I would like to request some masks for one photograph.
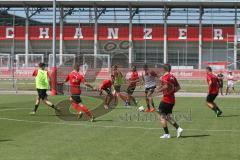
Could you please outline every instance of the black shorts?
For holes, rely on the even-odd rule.
[[[80,95],[71,95],[71,99],[72,98],[74,102],[78,104],[82,102]]]
[[[131,95],[132,95],[135,89],[135,86],[129,86],[127,89],[127,93]]]
[[[112,95],[112,93],[111,88],[107,88],[103,89],[108,95]]]
[[[167,114],[172,114],[172,111],[175,104],[171,104],[163,102],[161,102],[159,106],[159,113],[162,114],[169,115]]]
[[[47,96],[47,89],[37,89],[38,95],[39,98],[43,100],[47,98],[48,94]]]
[[[211,103],[214,102],[214,101],[218,95],[219,94],[208,94],[206,100],[206,101]]]
[[[114,90],[118,93],[119,93],[121,89],[121,85],[114,85]]]
[[[151,93],[153,93],[156,87],[157,86],[153,86],[151,87],[145,88],[145,92],[146,94],[150,92]]]
[[[220,82],[219,84],[219,88],[223,88],[223,82]]]

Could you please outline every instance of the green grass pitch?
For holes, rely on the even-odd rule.
[[[35,97],[34,95],[0,95],[0,160],[147,160],[157,160],[161,159],[176,160],[240,160],[240,110],[239,99],[235,98],[224,98],[220,97],[216,100],[223,112],[223,117],[216,118],[213,112],[205,106],[205,98],[177,98],[177,103],[174,110],[174,114],[179,122],[180,126],[185,129],[182,138],[177,139],[175,131],[170,125],[170,132],[173,138],[169,139],[160,139],[159,137],[163,132],[157,119],[155,114],[147,113],[142,113],[138,114],[135,107],[128,109],[121,104],[114,110],[102,116],[97,118],[95,123],[91,123],[86,121],[64,121],[55,116],[55,112],[42,104],[39,108],[39,113],[35,116],[27,115],[32,109]],[[55,103],[68,98],[61,96],[49,97]],[[95,106],[94,102],[99,102],[99,100],[88,101],[88,97],[83,97],[84,101],[89,105]],[[138,98],[140,106],[144,104],[144,99]],[[159,105],[159,99],[155,99],[155,103]]]

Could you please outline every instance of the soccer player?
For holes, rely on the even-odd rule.
[[[127,98],[127,97],[120,93],[121,89],[121,86],[124,82],[124,80],[122,72],[120,71],[119,70],[117,65],[114,65],[113,68],[112,76],[114,91],[113,95],[114,99],[114,103],[117,104],[118,97],[119,97],[125,102]]]
[[[224,76],[221,71],[217,76],[219,80],[219,87],[221,95],[223,95],[223,82]]]
[[[207,77],[208,89],[209,87],[208,92],[208,94],[206,99],[207,105],[208,107],[214,111],[217,117],[219,117],[222,113],[222,112],[219,108],[214,101],[218,95],[219,91],[219,81],[217,76],[212,73],[212,68],[210,67],[206,67]]]
[[[70,94],[71,92],[70,100],[72,104],[72,105],[77,112],[78,114],[77,119],[80,119],[82,116],[82,111],[88,116],[90,121],[93,122],[94,122],[94,117],[90,111],[88,109],[82,102],[81,97],[80,98],[81,92],[80,85],[83,84],[88,87],[93,89],[94,90],[95,90],[93,86],[86,82],[86,81],[83,75],[80,73],[79,72],[80,65],[78,64],[74,64],[73,69],[73,71],[68,74],[66,78],[64,83],[68,82],[69,80],[70,88]]]
[[[133,66],[132,69],[131,75],[128,81],[129,81],[129,85],[127,89],[127,92],[128,96],[127,94],[126,106],[132,105],[130,103],[130,102],[132,99],[135,105],[137,105],[137,101],[136,100],[132,95],[133,94],[137,84],[140,80],[139,77],[136,67],[137,66]]]
[[[234,82],[235,80],[234,81],[234,77],[231,70],[230,72],[229,70],[229,73],[227,77],[227,83],[226,94],[226,96],[229,92],[230,87],[235,94]]]
[[[153,71],[149,71],[148,65],[144,65],[143,70],[144,68],[144,73],[142,75],[142,79],[144,83],[145,91],[145,98],[147,106],[146,110],[144,111],[147,112],[154,112],[155,110],[155,108],[153,98],[152,96],[156,87],[156,80],[157,74]]]
[[[104,107],[105,109],[109,109],[109,105],[113,98],[112,91],[112,81],[108,79],[105,80],[104,79],[99,88],[100,94],[101,96],[103,93],[103,91],[105,91],[107,95],[106,95],[104,103]]]
[[[50,75],[48,71],[46,70],[45,69],[45,64],[43,63],[39,63],[39,68],[35,70],[34,69],[33,75],[35,78],[35,83],[38,94],[35,105],[34,110],[31,112],[30,113],[31,115],[35,115],[39,106],[41,100],[48,106],[58,111],[59,111],[54,105],[53,103],[48,100],[47,90],[49,89],[49,85]]]
[[[160,82],[161,80],[160,86],[158,90],[158,92],[162,92],[163,93],[163,97],[161,101],[159,106],[160,122],[164,130],[165,134],[164,134],[159,138],[166,139],[171,138],[168,128],[167,123],[168,122],[176,128],[177,132],[177,138],[179,138],[180,137],[182,132],[183,132],[183,129],[179,127],[179,126],[174,119],[172,115],[172,111],[175,104],[175,92],[179,91],[181,88],[176,78],[170,73],[171,69],[171,66],[168,64],[164,64],[163,67],[163,77],[162,75]]]

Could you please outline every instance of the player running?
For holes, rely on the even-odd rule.
[[[101,96],[103,93],[103,91],[105,91],[107,95],[106,95],[104,103],[104,107],[105,109],[109,109],[109,105],[113,98],[112,89],[111,90],[112,86],[112,81],[108,79],[107,80],[103,80],[103,81],[99,88],[100,94]]]
[[[127,98],[127,97],[123,95],[120,93],[121,89],[121,86],[124,82],[124,80],[122,72],[118,70],[118,66],[116,65],[114,65],[113,68],[112,77],[114,90],[113,94],[114,100],[114,104],[117,104],[118,97],[119,97],[125,102]]]
[[[222,113],[222,112],[219,108],[214,101],[218,95],[219,91],[219,81],[217,76],[212,73],[212,68],[210,67],[206,67],[207,77],[208,89],[209,87],[208,92],[208,94],[206,99],[207,105],[207,106],[215,112],[217,117],[219,117]]]
[[[132,69],[131,75],[128,81],[129,81],[129,85],[127,89],[127,92],[128,96],[127,94],[126,106],[132,105],[130,103],[130,102],[132,99],[135,105],[137,105],[137,101],[136,100],[132,95],[133,94],[137,84],[140,80],[139,77],[136,67],[137,66],[133,66]]]
[[[226,94],[226,96],[229,92],[230,87],[235,94],[234,81],[235,81],[234,77],[231,70],[230,72],[229,70],[229,73],[227,77],[227,83]]]
[[[145,91],[145,98],[147,106],[146,110],[144,111],[147,112],[155,112],[155,107],[152,95],[153,95],[154,91],[156,87],[156,80],[157,74],[153,71],[149,71],[148,65],[144,65],[143,70],[144,68],[144,73],[142,75],[142,79],[144,83]]]
[[[82,116],[82,111],[88,116],[90,121],[93,122],[94,122],[94,117],[92,114],[82,102],[80,95],[81,95],[81,91],[80,86],[82,83],[86,86],[95,90],[93,86],[86,82],[86,81],[83,75],[80,73],[79,72],[80,65],[78,64],[74,64],[73,69],[73,71],[67,75],[67,76],[64,83],[68,82],[69,80],[70,88],[71,97],[70,95],[70,101],[72,104],[72,105],[77,112],[78,113],[77,118],[78,119],[80,119]]]
[[[48,71],[46,70],[45,69],[45,64],[43,63],[39,63],[39,68],[35,70],[34,69],[33,75],[35,78],[35,83],[38,94],[34,108],[35,109],[31,112],[30,113],[31,115],[35,115],[39,106],[41,100],[48,106],[58,111],[59,111],[54,105],[54,104],[47,99],[48,95],[47,96],[47,91],[49,88],[50,75]]]
[[[171,138],[168,128],[167,123],[168,122],[176,128],[177,132],[177,138],[179,138],[180,137],[182,132],[183,132],[183,129],[179,127],[179,126],[176,122],[172,116],[172,111],[175,104],[175,92],[179,91],[181,88],[176,78],[170,73],[171,69],[171,66],[168,64],[164,64],[163,67],[163,76],[161,77],[161,81],[160,86],[158,92],[162,92],[163,93],[163,97],[161,101],[159,106],[160,122],[164,130],[165,134],[164,134],[159,138],[166,139]]]
[[[217,76],[219,81],[219,87],[221,95],[223,95],[223,84],[224,76],[221,71]]]

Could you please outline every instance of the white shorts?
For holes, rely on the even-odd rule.
[[[228,80],[227,85],[228,88],[233,88],[234,86],[234,82],[229,82]]]

